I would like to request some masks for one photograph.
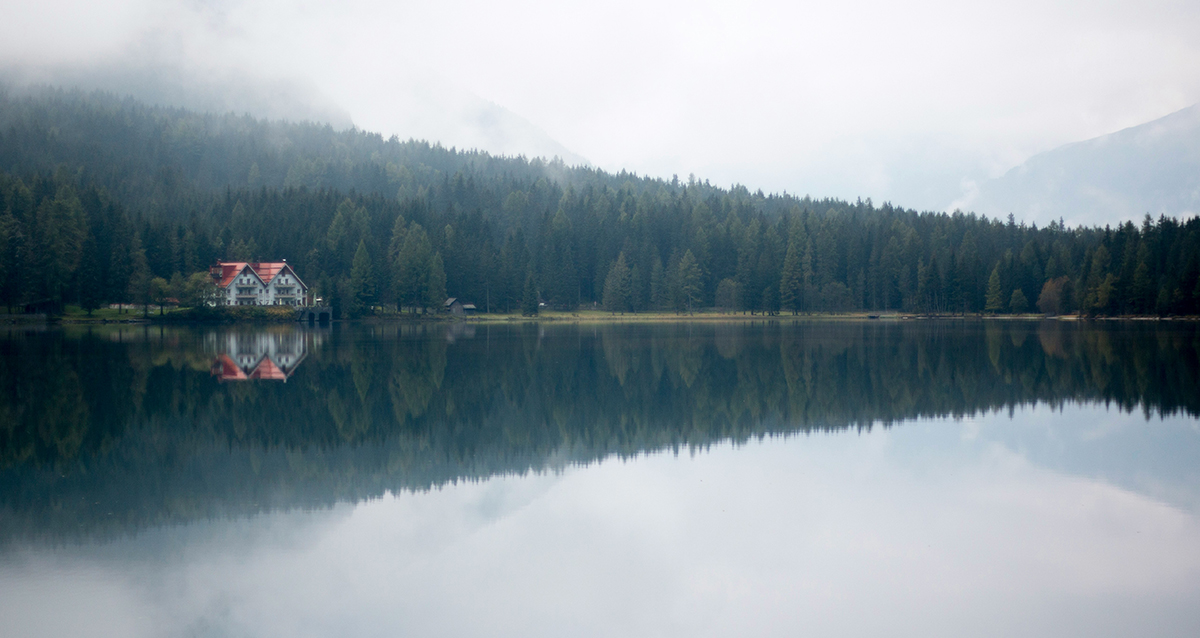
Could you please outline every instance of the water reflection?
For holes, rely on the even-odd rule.
[[[1200,591],[1200,343],[1192,324],[1085,324],[1002,322],[581,326],[370,326],[351,329],[177,330],[154,328],[12,332],[0,335],[0,632],[20,636],[640,635],[1193,636],[1200,632],[1194,592]],[[246,382],[225,383],[213,362],[227,358]]]
[[[310,347],[319,347],[322,340],[321,336],[310,331],[293,330],[269,332],[234,332],[222,335],[214,334],[206,336],[207,347],[223,350],[213,361],[212,375],[223,381],[270,380],[287,381],[307,355]]]
[[[715,444],[818,431],[861,430],[923,417],[961,417],[1037,404],[1061,408],[1076,403],[1099,403],[1148,415],[1200,414],[1197,331],[1192,324],[1075,324],[1056,322],[845,323],[573,326],[382,326],[316,331],[284,326],[263,330],[176,330],[157,328],[8,332],[0,341],[0,539],[106,537],[166,524],[289,508],[325,506],[397,492],[665,450],[702,449]],[[1037,455],[1060,458],[1061,466],[1079,472],[1126,467],[1119,484],[1178,485],[1197,448],[1191,439],[1157,441],[1138,435],[1108,448],[1077,442],[1055,457],[1053,438],[1030,442]],[[268,379],[283,374],[289,383],[223,383],[212,362],[223,357],[245,378],[270,363]],[[1146,454],[1133,461],[1121,451],[1137,448]]]
[[[1200,624],[1193,600],[1200,580],[1200,517],[1106,482],[1048,470],[1002,442],[1014,422],[1003,412],[963,420],[929,419],[849,436],[834,433],[713,446],[694,455],[657,452],[631,461],[612,458],[584,467],[448,485],[436,490],[399,493],[313,512],[276,511],[252,517],[159,528],[101,545],[18,552],[0,563],[0,615],[15,635],[458,636],[754,635],[935,636],[1194,636]],[[1146,425],[1140,416],[1098,406],[1071,406],[1056,412],[1044,407],[1017,411],[1023,430],[1056,432],[1067,440],[1084,440],[1097,425],[1118,430]],[[1159,430],[1188,430],[1189,418],[1154,421]]]

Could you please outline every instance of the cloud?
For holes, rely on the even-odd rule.
[[[162,57],[184,68],[241,69],[245,75],[307,84],[347,111],[358,126],[386,134],[438,134],[448,144],[513,145],[462,125],[459,102],[490,104],[520,120],[531,147],[554,142],[609,170],[627,169],[660,176],[695,174],[713,181],[823,196],[868,197],[914,207],[943,208],[960,196],[961,181],[994,178],[1038,152],[1134,125],[1200,101],[1200,43],[1191,32],[1200,21],[1200,4],[1171,1],[1074,3],[1065,0],[963,3],[935,0],[901,4],[864,0],[840,3],[619,1],[613,3],[453,0],[441,3],[353,0],[345,3],[285,2],[279,0],[144,2],[128,0],[101,11],[82,1],[21,6],[0,27],[0,59],[13,64],[66,64],[89,57]],[[423,87],[437,87],[437,98],[422,102]]]

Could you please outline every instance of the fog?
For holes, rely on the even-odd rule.
[[[1070,3],[1023,0],[965,5],[937,0],[898,5],[870,0],[839,3],[705,2],[388,2],[176,1],[122,0],[103,4],[59,0],[34,4],[7,1],[0,31],[0,64],[6,77],[105,88],[164,103],[247,111],[264,116],[308,119],[508,154],[559,155],[571,162],[660,176],[693,174],[718,184],[845,198],[866,197],[922,209],[945,209],[1038,152],[1138,125],[1200,101],[1200,4],[1176,1]]]

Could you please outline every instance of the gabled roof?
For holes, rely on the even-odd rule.
[[[249,269],[251,274],[257,276],[250,264],[246,262],[218,262],[210,271],[217,286],[221,288],[227,288],[237,276],[239,276]]]
[[[254,370],[250,375],[250,378],[257,379],[280,380],[286,381],[290,373],[286,373],[281,369],[269,358],[265,358]]]
[[[218,287],[227,288],[237,276],[241,275],[247,268],[265,285],[269,284],[273,279],[285,270],[294,277],[302,287],[308,288],[285,260],[280,262],[218,262],[210,271]]]
[[[216,359],[212,367],[212,375],[218,377],[221,381],[232,380],[244,380],[248,378],[245,372],[226,354],[221,354]]]
[[[211,368],[211,374],[221,381],[240,381],[256,379],[286,381],[293,374],[301,359],[296,361],[289,369],[284,369],[277,364],[268,356],[264,356],[251,368],[244,368],[240,366],[227,354],[221,354],[215,360]]]
[[[249,264],[264,283],[269,283],[283,270],[288,267],[286,262],[261,262]]]

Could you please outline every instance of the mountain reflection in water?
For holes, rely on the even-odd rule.
[[[0,337],[0,540],[98,538],[169,524],[279,509],[321,507],[398,492],[662,450],[696,448],[775,435],[874,427],[921,417],[957,417],[1036,404],[1100,403],[1151,414],[1200,415],[1200,341],[1192,323],[1116,323],[923,321],[702,324],[339,326],[321,331],[288,326],[259,329],[190,330],[153,327],[11,331]]]

